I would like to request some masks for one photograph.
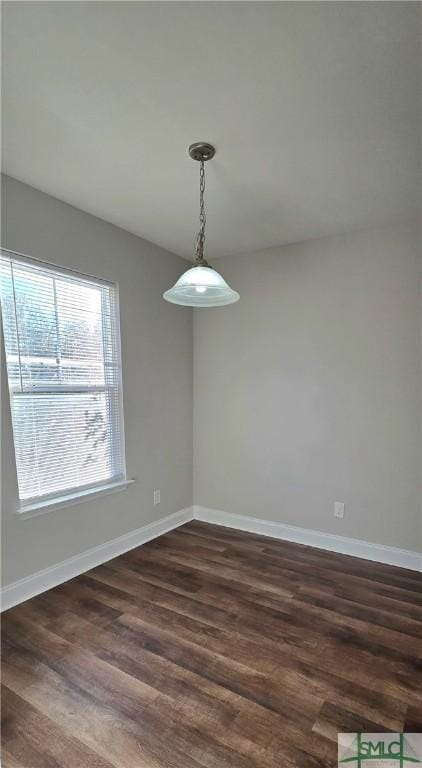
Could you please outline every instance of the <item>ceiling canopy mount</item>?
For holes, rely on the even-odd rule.
[[[197,142],[190,145],[188,151],[191,158],[197,161],[206,161],[212,159],[214,156],[216,151],[214,146],[208,143],[204,142]]]

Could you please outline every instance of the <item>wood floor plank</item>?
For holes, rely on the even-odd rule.
[[[388,565],[357,558],[291,542],[274,540],[267,537],[226,528],[197,521],[191,521],[182,528],[184,532],[204,538],[211,538],[228,544],[238,541],[239,535],[248,542],[252,548],[260,548],[264,554],[271,554],[282,558],[284,562],[289,562],[289,567],[293,567],[294,563],[301,559],[313,565],[315,570],[319,562],[326,571],[326,575],[334,579],[338,578],[338,571],[342,573],[342,578],[352,577],[359,578],[359,572],[363,581],[370,581],[375,588],[377,584],[385,585],[385,581],[391,589],[413,590],[422,602],[421,583],[419,573],[402,568],[392,568]]]
[[[2,707],[4,715],[2,719],[2,728],[3,738],[7,741],[12,759],[6,758],[8,767],[12,768],[14,759],[17,765],[24,766],[28,768],[42,768],[55,765],[65,768],[84,768],[88,765],[98,768],[111,768],[111,764],[81,743],[77,738],[66,733],[51,720],[30,704],[3,685],[2,690]]]
[[[118,566],[113,562],[89,572],[96,576],[98,572],[104,573],[104,568],[121,574],[130,575],[131,579],[138,579],[181,594],[188,595],[195,599],[206,600],[217,607],[231,607],[235,612],[238,608],[240,601],[246,601],[258,606],[265,606],[276,612],[289,612],[291,594],[273,596],[268,592],[257,589],[238,581],[229,580],[221,576],[219,569],[215,570],[211,579],[207,575],[186,566],[173,563],[166,564],[162,561],[155,563],[153,561],[140,563],[136,561],[131,563],[122,562]]]
[[[4,613],[3,625],[3,768],[272,768],[335,768],[338,731],[422,731],[422,574],[209,524],[193,521],[180,528]]]
[[[422,733],[422,700],[419,706],[409,706],[406,713],[404,727],[407,732]]]
[[[294,594],[295,584],[289,577],[283,579],[281,574],[268,573],[260,571],[242,570],[235,563],[233,566],[225,565],[199,557],[194,557],[188,552],[178,552],[174,553],[164,550],[157,553],[146,548],[144,552],[140,551],[137,555],[136,565],[143,569],[149,562],[161,564],[161,562],[179,565],[192,571],[207,575],[215,573],[217,569],[220,577],[236,584],[242,583],[244,587],[251,587],[269,594],[289,598]],[[134,554],[130,556],[124,556],[133,568],[134,560]]]
[[[366,622],[370,625],[403,633],[422,640],[422,622],[401,614],[397,614],[383,606],[374,607],[347,597],[340,596],[333,591],[329,593],[324,593],[317,589],[305,585],[297,591],[296,599],[306,603],[315,608],[320,608],[335,612],[345,617]]]
[[[189,768],[198,768],[199,764],[185,753],[181,753],[162,737],[169,725],[163,722],[162,735],[158,738],[156,721],[148,717],[148,710],[142,698],[138,700],[134,719],[122,712],[122,701],[118,698],[115,705],[108,700],[104,703],[102,695],[96,696],[75,684],[75,677],[64,674],[57,658],[53,664],[59,666],[57,670],[23,652],[18,655],[8,657],[3,666],[3,674],[5,685],[55,723],[68,735],[77,733],[78,739],[103,760],[109,761],[114,768],[164,768],[185,765]],[[86,671],[86,684],[94,684],[91,677]]]

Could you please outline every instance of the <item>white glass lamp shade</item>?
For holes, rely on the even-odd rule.
[[[201,266],[194,266],[182,274],[174,286],[163,294],[164,299],[172,303],[185,306],[200,307],[213,307],[225,305],[233,303],[239,300],[240,296],[236,291],[232,290],[221,275],[215,270],[209,267]]]

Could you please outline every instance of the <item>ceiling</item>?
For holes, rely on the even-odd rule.
[[[214,143],[218,153],[207,166],[207,253],[210,258],[376,226],[416,216],[416,191],[421,135],[418,58],[420,3],[402,2],[39,2],[3,2],[3,170],[14,177],[190,259],[198,218],[198,165],[187,156],[188,144],[201,139]]]

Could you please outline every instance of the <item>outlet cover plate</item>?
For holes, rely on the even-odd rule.
[[[334,516],[338,518],[342,518],[344,517],[345,509],[345,503],[343,502],[335,502],[334,505]]]

